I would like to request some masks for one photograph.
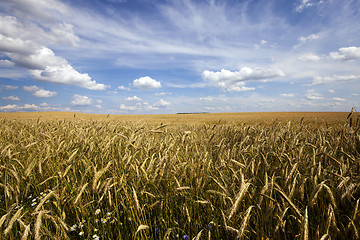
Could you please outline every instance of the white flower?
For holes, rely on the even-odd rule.
[[[104,225],[107,221],[107,219],[103,218],[102,217],[101,221]]]
[[[107,212],[107,216],[111,216],[113,214],[111,212]]]
[[[85,235],[84,234],[84,232],[82,230],[80,233],[79,231],[79,236]]]
[[[95,234],[92,236],[93,240],[99,240],[101,238],[97,235]]]
[[[71,225],[70,231],[75,231],[77,227],[77,225],[75,223],[72,227]]]
[[[99,221],[99,219],[95,219],[95,223],[98,223]]]
[[[36,202],[34,202],[30,205],[33,206],[34,206],[38,203]]]
[[[95,227],[94,232],[97,232],[99,230],[96,228]]]
[[[95,214],[96,215],[100,214],[101,210],[100,209],[96,209]]]

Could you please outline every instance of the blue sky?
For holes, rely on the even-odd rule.
[[[356,0],[201,0],[86,0],[0,0],[0,112],[25,111],[74,111],[94,113],[129,114],[150,114],[188,112],[242,112],[265,111],[350,111],[352,107],[360,108],[360,1]]]

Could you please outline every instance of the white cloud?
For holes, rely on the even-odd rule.
[[[299,39],[299,41],[303,43],[313,40],[319,39],[321,37],[317,34],[312,34],[308,36],[305,36],[307,37],[301,36]]]
[[[69,10],[65,4],[60,1],[54,0],[1,0],[6,3],[4,3],[7,9],[15,15],[20,16],[27,19],[38,19],[39,22],[51,23],[54,22],[54,16],[59,13],[66,14]]]
[[[13,62],[6,59],[4,60],[0,60],[0,66],[14,66],[14,63]]]
[[[161,84],[160,82],[155,80],[155,79],[150,78],[149,76],[145,76],[138,79],[135,79],[133,82],[134,87],[142,89],[148,89],[157,88],[161,88]]]
[[[92,104],[93,102],[94,101],[90,98],[89,97],[75,94],[73,97],[73,99],[71,103],[74,106],[87,106]]]
[[[162,108],[166,107],[170,105],[170,102],[168,102],[162,99],[160,99],[160,100],[152,106]]]
[[[41,27],[37,26],[34,22],[26,24],[17,20],[17,18],[9,16],[1,17],[0,21],[5,23],[6,28],[0,28],[0,51],[5,53],[15,65],[23,67],[29,70],[30,73],[36,80],[62,84],[74,85],[85,88],[95,90],[103,90],[108,87],[103,84],[97,84],[87,73],[80,73],[73,68],[64,57],[56,56],[52,50],[42,45],[45,43],[62,41],[66,38],[70,45],[76,45],[78,38],[72,34],[72,25],[64,23],[50,25],[51,34],[45,34]],[[41,38],[47,38],[48,41],[42,42]],[[54,39],[54,41],[49,41],[50,37]],[[44,37],[35,38],[39,35]],[[30,4],[30,0],[26,1]],[[24,2],[17,4],[20,5]]]
[[[23,86],[23,90],[27,92],[34,92],[39,90],[42,89],[34,85],[32,86]]]
[[[280,94],[280,96],[290,98],[295,97],[295,95],[291,93],[282,93],[284,94]]]
[[[347,100],[342,98],[336,97],[331,99],[334,99],[332,100],[339,101],[345,101]]]
[[[56,92],[45,90],[41,88],[34,85],[32,86],[23,86],[23,90],[27,92],[32,92],[32,95],[36,97],[42,98],[46,98],[51,97],[57,95],[57,92]]]
[[[349,81],[360,80],[360,75],[343,75],[337,76],[339,75],[332,75],[334,76],[330,76],[322,77],[318,76],[313,78],[312,85],[326,84],[330,83],[345,82]]]
[[[233,72],[229,70],[223,69],[219,72],[215,72],[206,70],[202,72],[202,78],[210,83],[210,85],[224,89],[228,91],[245,91],[254,90],[254,88],[245,87],[245,81],[261,81],[265,80],[286,75],[281,70],[273,69],[267,69],[257,68],[253,69],[248,67],[244,67],[239,70]]]
[[[12,105],[0,106],[0,111],[3,112],[8,112],[27,111],[70,111],[71,109],[69,108],[57,107],[41,104],[40,105],[40,106],[33,104],[25,104],[22,106],[14,104]]]
[[[354,47],[349,47],[339,48],[339,51],[337,52],[330,52],[330,56],[332,59],[345,61],[349,61],[353,60],[358,59],[360,58],[360,47],[358,47],[352,46]]]
[[[13,16],[0,16],[0,22],[3,22],[6,28],[0,29],[0,34],[15,39],[29,40],[37,43],[41,45],[44,44],[58,44],[62,45],[64,44],[68,46],[73,47],[77,46],[80,41],[79,37],[75,35],[73,30],[74,26],[70,24],[61,22],[62,23],[47,23],[43,22],[42,24],[38,21],[28,21],[21,16],[19,19]]]
[[[128,101],[141,101],[142,99],[136,96],[132,96],[134,97],[129,97],[124,100]]]
[[[79,73],[68,64],[60,66],[48,66],[43,70],[31,70],[30,72],[34,78],[40,81],[50,82],[55,83],[71,85],[74,85],[92,90],[104,90],[109,87],[107,85],[95,83],[97,82],[90,79],[92,78],[86,73],[84,74]]]
[[[328,91],[328,92],[334,94],[335,92],[335,91],[331,89],[329,90]]]
[[[199,98],[200,100],[209,101],[213,101],[214,99],[212,97],[208,96],[209,97]]]
[[[306,8],[310,7],[314,5],[313,1],[309,0],[300,0],[300,3],[296,6],[295,10],[298,12],[301,12]]]
[[[36,91],[33,94],[33,96],[41,98],[46,98],[51,97],[57,95],[57,92],[48,91],[48,90],[41,89]]]
[[[306,99],[311,100],[319,100],[323,99],[323,96],[315,91],[314,89],[309,89],[308,91],[307,89],[307,94],[305,94]]]
[[[128,91],[131,89],[124,86],[120,86],[116,88],[119,90],[128,90]]]
[[[137,107],[135,106],[126,106],[125,104],[121,104],[120,107],[121,110],[132,111],[138,110],[137,109]]]
[[[2,99],[7,100],[15,101],[19,101],[20,100],[19,97],[15,96],[9,96],[7,97],[2,97]]]
[[[159,93],[155,93],[155,96],[161,96],[170,95],[173,93],[169,92],[161,92]]]
[[[171,106],[170,102],[168,102],[162,99],[159,100],[159,101],[151,105],[149,103],[145,102],[138,102],[132,105],[128,105],[122,104],[120,105],[120,109],[126,111],[148,111],[159,110],[159,109],[168,107],[170,104]]]
[[[8,85],[0,85],[0,89],[3,90],[14,90],[18,88],[18,86]]]
[[[321,60],[321,57],[312,53],[305,53],[301,55],[298,59],[299,60],[307,62],[317,62]]]

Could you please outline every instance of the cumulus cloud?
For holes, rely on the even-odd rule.
[[[2,97],[2,99],[7,100],[15,101],[19,101],[20,100],[19,97],[15,96],[9,96],[7,97]]]
[[[36,91],[33,94],[33,96],[41,98],[46,98],[51,97],[57,95],[57,92],[48,91],[48,90],[41,89]]]
[[[349,47],[339,48],[339,51],[335,52],[330,52],[330,56],[332,59],[345,61],[349,61],[353,60],[358,59],[360,58],[360,47],[351,46],[353,47]]]
[[[272,78],[283,76],[285,75],[281,70],[273,69],[267,69],[257,68],[253,69],[248,67],[244,67],[239,70],[233,72],[229,70],[223,69],[219,72],[215,72],[206,70],[202,72],[202,78],[206,81],[210,83],[210,85],[224,89],[228,91],[245,91],[254,90],[255,88],[246,87],[244,82],[249,81],[259,81],[268,80]]]
[[[46,90],[43,89],[34,85],[32,86],[23,86],[23,90],[27,92],[32,92],[32,95],[36,97],[42,98],[46,98],[51,97],[57,95],[57,92],[54,91],[54,92]]]
[[[153,105],[154,107],[163,108],[164,108],[170,105],[170,102],[168,102],[162,99],[161,98],[158,102]]]
[[[136,96],[132,96],[134,97],[129,97],[124,100],[128,101],[141,101],[142,99]]]
[[[48,66],[43,70],[31,70],[30,72],[34,78],[40,81],[50,82],[55,83],[71,85],[74,85],[92,90],[104,90],[109,87],[107,85],[95,83],[97,82],[90,79],[92,78],[86,73],[82,74],[73,69],[71,65],[66,64],[59,66]]]
[[[73,97],[71,104],[74,106],[88,106],[92,104],[93,102],[94,101],[90,98],[89,97],[76,94]]]
[[[96,83],[87,73],[80,73],[73,68],[64,57],[56,56],[52,50],[42,45],[41,41],[32,36],[43,35],[39,26],[34,26],[35,23],[24,24],[19,22],[15,17],[5,16],[7,17],[1,17],[1,22],[5,21],[6,28],[0,28],[0,51],[6,54],[11,60],[7,64],[11,62],[16,65],[26,68],[34,78],[36,80],[61,84],[74,85],[93,90],[103,90],[108,87],[103,84]],[[73,36],[69,37],[71,34],[72,26],[68,24],[63,23],[50,27],[52,32],[53,33],[44,38],[48,38],[46,42],[55,42],[59,39],[67,39],[72,38],[70,45],[76,44],[77,38]],[[49,38],[54,38],[54,41],[49,41]]]
[[[23,86],[23,90],[27,92],[34,92],[39,90],[42,89],[34,85],[32,86]]]
[[[312,53],[305,53],[301,55],[298,59],[298,60],[308,62],[317,62],[321,60],[321,57]]]
[[[284,93],[279,95],[282,97],[286,97],[291,98],[295,96],[294,94],[290,93]]]
[[[145,76],[138,79],[135,79],[133,82],[134,87],[142,89],[148,89],[157,88],[161,88],[161,84],[160,82],[155,80],[155,79],[150,78],[149,76]]]
[[[159,109],[168,107],[170,104],[170,102],[168,102],[162,99],[159,100],[159,101],[151,105],[149,103],[145,102],[136,102],[135,104],[131,105],[121,104],[120,107],[121,110],[134,112],[135,111],[148,111],[159,110]]]
[[[69,111],[72,109],[68,108],[57,107],[41,104],[40,105],[40,106],[33,104],[24,104],[23,106],[14,104],[11,105],[1,106],[0,107],[0,111],[3,112],[9,112],[28,111]]]
[[[323,96],[315,91],[314,89],[309,89],[308,91],[307,89],[307,94],[305,94],[306,99],[311,100],[319,100],[323,99]]]
[[[44,102],[40,104],[40,106],[45,107],[49,106],[49,104],[45,102]]]
[[[41,26],[39,22],[31,21],[26,21],[21,16],[21,20],[13,16],[0,16],[0,22],[2,22],[8,27],[0,29],[0,34],[12,38],[17,38],[25,40],[30,40],[39,44],[64,44],[70,46],[79,46],[80,38],[74,34],[73,25],[66,23],[48,23],[46,27]]]
[[[332,76],[321,77],[319,76],[313,78],[312,85],[326,84],[330,83],[345,82],[349,81],[360,80],[360,75],[334,75]]]

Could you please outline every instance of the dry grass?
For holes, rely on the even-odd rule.
[[[359,127],[354,120],[350,126],[346,113],[273,113],[117,116],[65,113],[0,114],[0,225],[1,239],[94,239],[98,236],[102,239],[307,239],[355,239],[359,237],[360,219],[359,209],[360,189],[360,140]]]

